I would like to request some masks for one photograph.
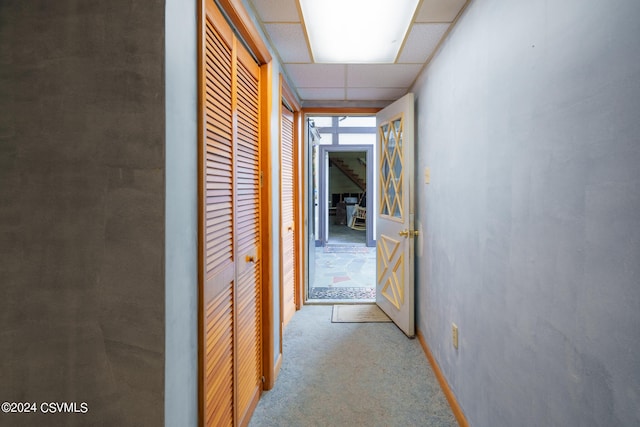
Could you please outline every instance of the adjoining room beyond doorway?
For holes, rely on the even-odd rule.
[[[330,241],[324,246],[315,247],[315,262],[314,277],[310,278],[311,282],[309,289],[308,299],[317,302],[333,302],[337,300],[348,300],[352,302],[371,302],[375,300],[376,247],[366,247],[366,239],[365,232],[361,230],[353,230],[345,225],[337,224],[330,224],[329,229]]]
[[[371,302],[375,300],[375,289],[376,253],[374,231],[375,224],[368,206],[373,204],[375,192],[374,168],[375,116],[315,116],[307,118],[311,178],[309,182],[312,197],[310,238],[307,298],[308,302],[327,303],[345,300],[349,302]]]

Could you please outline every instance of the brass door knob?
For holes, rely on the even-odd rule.
[[[414,237],[419,235],[419,231],[417,230],[410,230],[407,229],[403,230],[398,233],[400,236],[409,237]]]

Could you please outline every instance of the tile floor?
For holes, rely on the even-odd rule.
[[[315,251],[315,273],[310,283],[309,296],[310,302],[335,302],[341,300],[371,302],[375,299],[376,247],[366,247],[366,231],[355,230],[343,225],[330,224],[329,241],[326,247],[317,247]]]

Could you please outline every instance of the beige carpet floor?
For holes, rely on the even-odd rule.
[[[333,427],[352,426],[382,427],[405,426],[427,426],[449,427],[457,425],[451,410],[418,341],[407,337],[392,323],[331,323],[332,305],[327,305],[304,306],[293,318],[286,329],[283,344],[283,364],[274,389],[263,394],[250,423],[251,427],[267,426],[280,427],[329,426]]]

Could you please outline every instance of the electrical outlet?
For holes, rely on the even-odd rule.
[[[454,323],[452,323],[452,337],[453,345],[455,349],[458,349],[458,328],[456,324]]]

